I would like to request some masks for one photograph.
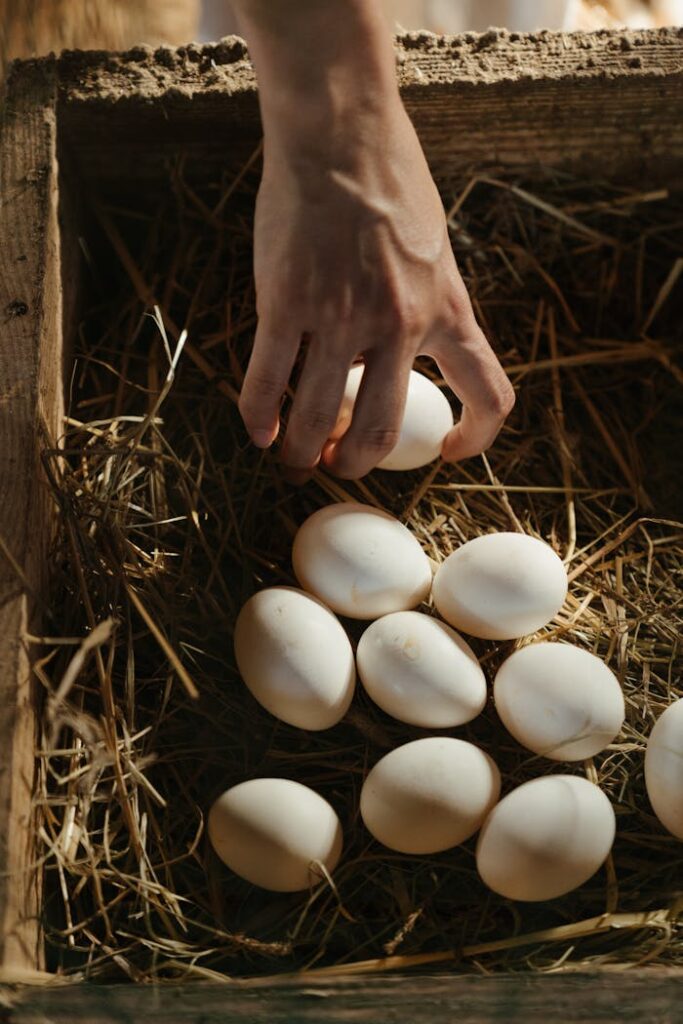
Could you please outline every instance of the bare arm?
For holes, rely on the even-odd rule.
[[[258,329],[239,407],[254,443],[265,448],[278,436],[280,403],[304,334],[309,341],[305,364],[295,397],[282,450],[283,461],[304,479],[321,458],[333,473],[356,478],[371,470],[394,445],[400,425],[410,369],[416,354],[430,354],[463,404],[462,417],[444,443],[443,457],[453,461],[479,453],[492,443],[515,399],[511,386],[476,322],[451,251],[443,210],[418,140],[398,95],[391,37],[374,0],[234,0],[238,17],[257,71],[264,128],[264,171],[256,208],[255,247]],[[327,444],[339,408],[348,369],[358,355],[367,364],[351,426],[337,445]]]

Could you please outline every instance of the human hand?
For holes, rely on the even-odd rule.
[[[410,370],[417,354],[433,356],[449,386],[462,402],[462,417],[444,441],[443,456],[452,462],[478,453],[490,446],[515,400],[511,385],[478,325],[451,250],[443,209],[416,135],[394,87],[383,76],[368,89],[362,79],[349,79],[355,59],[340,46],[337,63],[321,58],[322,88],[277,97],[274,107],[262,95],[265,133],[264,170],[256,207],[255,252],[258,328],[239,406],[254,443],[265,448],[278,436],[281,402],[303,340],[307,351],[282,442],[281,457],[294,479],[304,480],[319,461],[339,476],[357,478],[368,472],[392,449],[398,437]],[[337,443],[327,443],[337,419],[349,367],[360,356],[366,367],[349,429]]]

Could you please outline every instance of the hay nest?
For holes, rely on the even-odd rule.
[[[675,255],[683,210],[664,190],[637,193],[556,175],[527,182],[480,177],[442,184],[454,248],[480,318],[517,390],[518,407],[488,456],[406,474],[377,472],[351,485],[321,473],[299,491],[282,480],[275,455],[249,446],[235,405],[256,323],[251,263],[251,219],[258,176],[256,158],[236,175],[195,192],[177,168],[167,195],[126,208],[96,205],[103,241],[90,252],[94,299],[81,328],[65,437],[44,458],[60,519],[53,557],[53,600],[36,670],[46,695],[36,807],[47,882],[45,921],[52,969],[61,973],[137,980],[273,976],[294,971],[357,972],[433,964],[486,972],[683,963],[683,847],[653,817],[643,785],[643,745],[657,715],[683,691],[680,672],[683,527],[674,520],[680,502],[683,375],[673,356],[680,325],[674,299],[683,264]],[[293,581],[289,557],[294,530],[313,509],[346,498],[377,504],[407,522],[430,556],[439,561],[463,541],[493,530],[522,530],[547,539],[566,561],[572,586],[565,608],[540,635],[570,641],[601,656],[617,674],[626,694],[627,722],[620,736],[599,758],[564,768],[600,782],[616,809],[619,833],[607,866],[578,891],[546,904],[515,904],[487,891],[475,873],[473,843],[431,858],[398,855],[373,842],[358,818],[358,796],[366,770],[390,748],[426,733],[388,718],[359,691],[345,721],[329,731],[310,734],[278,722],[254,702],[235,671],[230,638],[238,609],[255,588]],[[295,778],[315,788],[335,806],[345,828],[345,854],[333,877],[306,894],[270,895],[237,879],[213,856],[205,835],[205,813],[215,795],[235,782],[263,774]],[[492,753],[503,773],[504,789],[561,767],[528,754],[503,730],[490,703],[481,717],[454,732]],[[474,642],[489,677],[515,644]]]

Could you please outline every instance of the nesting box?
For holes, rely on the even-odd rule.
[[[169,187],[168,166],[182,157],[184,179],[201,184],[229,165],[247,164],[257,150],[261,132],[255,80],[242,42],[229,38],[214,46],[107,53],[76,53],[14,64],[6,91],[0,151],[0,315],[0,729],[0,939],[6,980],[45,982],[40,915],[42,888],[36,841],[40,820],[32,802],[40,695],[32,667],[39,651],[32,639],[50,632],[47,556],[56,517],[43,476],[43,452],[61,437],[79,315],[92,286],[86,251],[93,195],[124,205],[129,197],[157,196]],[[424,34],[402,38],[396,47],[403,98],[435,175],[442,180],[464,180],[469,175],[517,171],[530,181],[536,173],[571,173],[627,186],[645,182],[648,189],[675,192],[683,182],[683,31],[521,36],[492,30],[484,35],[444,38]],[[50,1019],[151,1019],[178,1020],[217,1019],[229,1008],[233,1020],[343,1019],[348,1012],[365,1021],[395,1018],[489,1020],[504,1012],[508,1020],[547,1020],[550,1005],[565,1019],[614,1020],[617,1002],[642,1019],[678,1020],[683,1002],[683,974],[672,969],[644,975],[465,977],[383,977],[373,981],[337,978],[267,990],[172,993],[155,1004],[145,991],[123,990],[103,996],[86,989],[32,989],[17,998],[16,1021],[50,1010]]]

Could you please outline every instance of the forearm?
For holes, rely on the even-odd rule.
[[[380,0],[233,0],[256,69],[264,130],[264,162],[254,221],[254,261],[258,316],[257,332],[240,399],[240,411],[255,444],[266,448],[278,437],[282,402],[305,335],[309,339],[279,455],[301,483],[320,461],[343,477],[362,476],[393,448],[399,431],[412,361],[417,353],[433,355],[463,404],[463,415],[444,443],[444,456],[455,460],[481,452],[491,442],[512,402],[511,386],[476,323],[466,292],[455,266],[442,204],[415,132],[399,98],[391,34],[382,17]],[[352,362],[362,356],[363,375],[348,431],[330,443]]]
[[[374,135],[378,122],[387,123],[400,108],[395,71],[395,60],[390,33],[376,0],[234,0],[241,31],[246,37],[259,81],[261,109],[267,145],[284,148],[290,152],[300,148],[303,155],[312,150],[336,163],[352,160],[354,149],[360,151],[379,141]]]

